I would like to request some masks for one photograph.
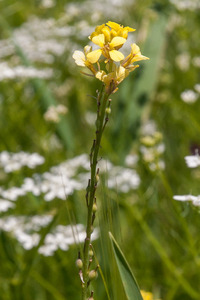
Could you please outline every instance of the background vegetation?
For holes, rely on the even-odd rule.
[[[69,243],[69,249],[59,249],[51,256],[40,255],[37,251],[42,244],[48,232],[54,232],[57,225],[86,224],[85,191],[82,187],[70,192],[64,201],[55,194],[50,201],[45,201],[45,193],[33,193],[31,189],[24,194],[11,191],[12,187],[21,187],[25,178],[34,178],[38,183],[45,179],[41,176],[52,167],[85,153],[89,154],[94,136],[94,114],[96,110],[96,100],[89,95],[95,96],[101,82],[82,75],[72,59],[73,50],[81,50],[88,42],[88,37],[95,27],[110,20],[135,28],[136,32],[128,36],[141,47],[142,54],[149,57],[150,61],[140,62],[140,68],[133,72],[119,87],[119,91],[112,96],[112,113],[102,143],[101,155],[107,163],[107,171],[101,174],[101,184],[98,190],[98,217],[95,224],[100,230],[99,238],[93,242],[96,255],[105,277],[111,299],[124,299],[124,294],[112,255],[108,232],[112,232],[129,262],[141,289],[153,292],[155,299],[178,300],[199,299],[200,292],[199,221],[199,209],[189,203],[173,201],[173,195],[199,194],[199,185],[200,173],[198,168],[188,169],[183,157],[195,154],[195,149],[200,149],[199,126],[200,42],[200,14],[198,1],[156,1],[152,0],[96,1],[35,0],[31,1],[0,0],[0,152],[6,151],[11,154],[20,152],[37,153],[45,158],[45,162],[32,168],[23,165],[20,158],[21,168],[15,170],[13,159],[10,161],[12,172],[6,172],[3,158],[0,172],[1,198],[10,201],[16,205],[6,211],[1,203],[0,236],[0,299],[7,300],[49,300],[80,299],[80,280],[75,266],[78,250],[82,249],[82,244]],[[30,217],[49,215],[53,217],[45,226],[39,225],[41,240],[38,246],[34,247],[32,238],[29,247],[19,242],[6,225],[9,217],[26,217],[26,224],[30,224]],[[114,188],[108,188],[109,178],[109,161],[115,166],[120,166],[129,170],[136,170],[141,180],[140,185],[135,189],[128,185],[122,188],[117,180],[116,174],[112,173],[112,180],[117,182]],[[49,121],[45,114],[49,106],[66,105],[67,114],[59,114],[59,120]],[[95,299],[107,299],[106,290],[100,275],[92,286]],[[78,174],[87,172],[80,163],[72,178],[79,178]],[[72,160],[69,170],[76,168]],[[4,192],[14,193],[15,199]],[[27,234],[34,232],[34,228],[30,227]],[[135,159],[135,163],[130,166],[130,159]],[[189,94],[181,94],[190,89]],[[62,175],[59,183],[62,187]],[[128,182],[130,178],[123,179]]]

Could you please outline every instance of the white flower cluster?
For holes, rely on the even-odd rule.
[[[40,241],[40,236],[39,232],[41,228],[46,227],[52,221],[53,217],[52,215],[36,215],[32,217],[22,216],[12,216],[0,218],[0,229],[11,234],[22,246],[25,250],[29,250],[38,245]],[[43,245],[39,247],[38,252],[39,253],[45,256],[51,256],[59,249],[66,251],[68,250],[70,245],[77,243],[82,243],[85,239],[85,229],[82,224],[78,224],[73,226],[68,225],[66,226],[61,225],[57,225],[53,232],[46,235]],[[99,229],[95,228],[92,235],[92,240],[98,239],[98,230]]]
[[[56,123],[58,123],[60,120],[60,115],[62,115],[66,114],[68,110],[67,107],[61,104],[60,104],[56,106],[49,106],[47,111],[46,111],[44,115],[44,119],[49,122]]]
[[[84,242],[86,235],[84,226],[81,224],[77,224],[76,226],[72,226],[68,225],[69,226],[58,225],[55,229],[53,233],[48,233],[45,238],[44,245],[39,248],[38,251],[39,253],[44,255],[45,256],[52,256],[57,249],[62,249],[60,250],[67,251],[69,248],[69,246],[76,243],[76,244]],[[92,234],[92,240],[93,240],[97,239],[99,235],[97,230],[99,229],[95,228]]]
[[[42,0],[41,7],[44,8],[51,8],[55,6],[56,4],[57,3],[53,0]]]
[[[67,17],[71,20],[73,20],[75,16],[76,17],[81,17],[83,20],[83,15],[87,15],[88,13],[90,17],[91,17],[93,22],[97,22],[103,17],[105,18],[103,19],[110,18],[111,13],[113,19],[122,20],[126,15],[126,10],[127,8],[128,10],[128,6],[133,4],[133,0],[101,0],[97,1],[87,0],[79,3],[71,2],[67,3],[66,8]],[[91,11],[95,12],[91,16]],[[126,9],[125,8],[124,10],[124,5],[126,5]]]
[[[26,195],[27,192],[32,192],[36,197],[44,193],[44,201],[51,201],[56,198],[58,198],[62,200],[66,200],[67,196],[72,194],[76,190],[81,190],[85,189],[87,182],[90,177],[90,173],[88,172],[90,169],[90,165],[88,155],[83,154],[72,159],[66,161],[57,166],[52,167],[49,172],[46,172],[41,175],[35,173],[32,178],[25,178],[23,183],[21,187],[13,187],[6,190],[0,188],[0,193],[1,197],[6,198],[2,200],[16,201],[18,197]],[[138,175],[134,169],[114,166],[108,161],[101,160],[99,163],[99,166],[101,173],[107,172],[109,169],[108,180],[108,188],[116,188],[123,193],[127,193],[128,191],[133,189],[137,189],[140,183],[140,179]],[[85,171],[79,174],[80,169]],[[29,158],[29,163],[33,166],[30,159]],[[6,168],[6,164],[4,164],[4,168]],[[11,167],[8,169],[11,170]]]
[[[15,206],[15,204],[9,201],[4,199],[0,199],[0,212],[4,212],[8,211],[9,208],[14,208]]]
[[[0,81],[4,80],[5,79],[24,78],[41,78],[45,79],[50,78],[53,76],[53,70],[49,68],[45,68],[41,70],[31,67],[27,67],[19,65],[15,67],[10,67],[7,62],[2,62],[4,63],[0,63],[0,70],[1,68],[0,77]]]
[[[33,154],[27,153],[22,151],[18,153],[9,153],[8,151],[4,151],[0,153],[0,166],[2,166],[5,172],[8,173],[18,170],[24,166],[28,166],[27,167],[32,169],[39,165],[43,164],[45,160],[44,157],[43,157],[37,153],[31,153]]]
[[[183,71],[187,71],[189,69],[190,65],[190,60],[191,58],[189,53],[185,52],[180,54],[176,57],[176,63],[181,70]]]
[[[186,91],[182,92],[180,96],[182,100],[186,103],[191,104],[196,102],[199,97],[199,95],[192,90],[184,90]]]
[[[170,0],[170,2],[176,6],[178,10],[182,11],[187,10],[194,11],[199,9],[200,8],[200,4],[199,0]]]
[[[10,59],[10,63],[4,62],[0,63],[0,67],[1,71],[0,76],[0,81],[18,78],[37,78],[48,79],[53,77],[53,69],[49,68],[38,69],[36,68],[19,65],[19,60],[16,54],[16,50],[13,41],[19,46],[30,63],[35,62],[40,62],[48,64],[53,64],[55,56],[61,56],[66,50],[71,51],[73,45],[71,39],[66,39],[75,34],[74,26],[64,26],[63,24],[59,24],[60,20],[50,19],[41,19],[32,16],[19,27],[13,30],[13,38],[0,40],[0,58]],[[54,1],[50,0],[44,0],[42,3],[46,8],[54,5]]]
[[[187,156],[185,158],[186,163],[189,168],[194,168],[200,166],[200,158],[198,154],[199,153],[195,154],[197,155]]]

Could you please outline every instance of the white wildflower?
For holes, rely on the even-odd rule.
[[[190,63],[190,57],[189,53],[185,52],[187,53],[183,53],[177,56],[176,58],[176,62],[179,68],[183,71],[187,71],[189,69]]]
[[[78,224],[73,226],[69,225],[66,226],[62,225],[58,225],[55,229],[53,233],[48,233],[45,238],[44,245],[41,246],[38,250],[39,253],[44,255],[45,256],[52,256],[56,250],[60,249],[64,251],[68,250],[70,245],[77,243],[81,243],[84,242],[85,238],[86,235],[84,226],[82,224]],[[94,240],[98,238],[99,237],[99,233],[97,228],[95,228],[93,233],[92,234],[92,240]]]
[[[197,100],[199,96],[199,95],[192,90],[184,90],[186,91],[182,92],[180,96],[183,101],[189,104],[195,103]]]
[[[58,123],[60,120],[60,116],[58,115],[63,115],[67,113],[67,107],[61,104],[57,105],[59,106],[49,106],[47,111],[46,111],[44,115],[44,119],[49,122]]]
[[[16,187],[12,187],[12,188],[5,190],[4,189],[1,193],[1,196],[12,201],[16,201],[19,196],[24,196],[26,194],[24,190],[21,188]]]
[[[1,68],[0,76],[0,81],[2,81],[5,79],[25,78],[51,78],[53,75],[53,70],[49,68],[47,68],[40,70],[37,69],[32,67],[19,66],[15,67],[10,67],[7,62],[2,62],[4,63],[0,63],[0,70]]]
[[[26,166],[32,169],[39,165],[43,164],[45,160],[44,157],[43,157],[37,153],[34,153],[30,154],[22,151],[18,153],[10,153],[6,151],[4,151],[0,153],[0,165],[2,165],[6,173],[9,173],[16,170],[19,170],[21,167]]]
[[[185,158],[186,163],[189,168],[194,168],[199,166],[200,164],[200,158],[198,154],[197,155],[187,156]]]
[[[9,208],[14,208],[15,206],[15,204],[9,201],[4,199],[0,199],[0,212],[4,212],[8,211]]]
[[[185,202],[187,201],[191,201],[194,206],[200,206],[200,194],[199,196],[187,195],[177,195],[172,197],[174,198],[172,199],[179,201]]]
[[[53,0],[43,0],[41,4],[41,7],[46,8],[51,8],[55,6],[56,4],[57,3]]]
[[[127,155],[125,158],[125,164],[129,167],[134,167],[138,161],[139,160],[139,156],[135,154],[134,155],[130,154],[131,155]]]

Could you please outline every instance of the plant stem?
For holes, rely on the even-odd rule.
[[[98,104],[97,102],[98,107],[96,125],[96,140],[94,140],[90,155],[91,169],[91,178],[88,185],[88,191],[86,195],[88,213],[87,218],[86,239],[85,239],[83,255],[83,266],[82,270],[83,274],[83,279],[84,283],[82,283],[82,300],[86,300],[87,296],[88,283],[88,279],[89,253],[91,240],[91,236],[93,229],[93,205],[95,197],[95,193],[97,186],[97,181],[96,175],[98,175],[97,165],[98,161],[98,155],[102,136],[105,126],[105,118],[106,112],[105,112],[108,100],[109,95],[104,91],[99,95]]]

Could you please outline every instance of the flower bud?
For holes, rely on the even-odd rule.
[[[94,253],[93,254],[92,248],[89,252],[89,256],[92,257]]]
[[[91,272],[90,270],[88,277],[89,277],[89,281],[91,281],[95,280],[98,276],[98,274],[96,270],[92,270]]]
[[[99,180],[99,175],[97,173],[95,176],[95,182],[97,183]]]
[[[81,259],[77,259],[76,262],[76,266],[77,266],[79,270],[81,270],[83,266],[83,263]]]
[[[111,108],[109,107],[107,107],[105,111],[107,113],[105,114],[110,114],[111,112]]]
[[[95,213],[96,213],[96,212],[98,208],[96,203],[94,203],[92,208],[92,212]]]

